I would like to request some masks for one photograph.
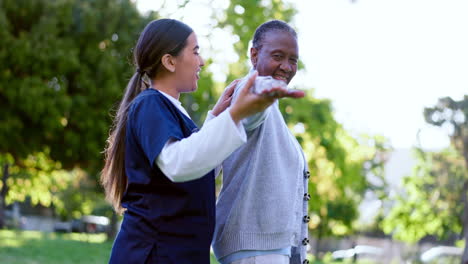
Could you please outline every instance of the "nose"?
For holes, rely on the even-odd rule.
[[[200,67],[201,67],[205,65],[205,63],[202,57],[200,55],[199,57],[199,61],[200,65],[199,63]]]
[[[280,64],[280,69],[287,73],[289,73],[293,71],[293,67],[292,64],[287,61],[285,61]]]

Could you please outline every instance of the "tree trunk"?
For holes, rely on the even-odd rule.
[[[465,246],[464,252],[462,256],[461,264],[468,264],[468,179],[465,179],[465,181],[463,185],[462,196],[462,200],[464,208],[463,215],[463,232],[464,236]],[[461,151],[465,161],[465,168],[468,169],[468,135],[466,135],[462,138],[463,142],[462,147],[462,151]]]
[[[318,230],[316,244],[315,251],[314,249],[315,258],[319,258],[319,252],[321,244],[322,236],[322,225],[320,224],[319,223]]]
[[[461,264],[468,264],[468,179],[465,181],[463,185],[462,196],[462,200],[464,209],[463,214],[463,232],[465,244],[464,254],[463,252]]]
[[[7,184],[7,180],[9,176],[9,165],[7,164],[6,163],[3,167],[2,187],[2,189],[0,191],[0,229],[3,229],[5,226],[5,208],[6,206],[5,201],[8,190]]]

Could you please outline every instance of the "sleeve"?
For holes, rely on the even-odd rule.
[[[207,114],[207,116],[205,120],[203,125],[207,124],[209,121],[213,120],[216,116],[215,117],[212,113],[212,110],[209,110]],[[225,112],[227,110],[226,108]]]
[[[156,161],[157,165],[166,176],[174,182],[182,182],[197,179],[201,177],[218,166],[225,159],[240,146],[245,143],[247,139],[245,130],[241,124],[236,125],[232,119],[229,111],[225,111],[207,123],[197,132],[188,137],[181,140],[172,140],[165,145]]]
[[[216,116],[212,114],[212,110],[209,110],[207,114],[207,116],[204,122],[203,126],[207,124],[209,121],[213,120]],[[215,177],[217,177],[219,176],[222,169],[222,165],[221,164],[217,166],[216,166],[214,170],[215,170]],[[243,124],[239,124],[237,125],[238,129],[244,129],[242,125]],[[246,132],[239,132],[241,134]],[[164,149],[163,150],[164,152]]]
[[[243,119],[241,121],[246,131],[251,131],[260,126],[264,121],[267,117],[269,113],[272,106],[269,106],[268,108],[261,112],[259,112],[248,117]],[[247,81],[247,77],[246,77],[238,83],[236,87],[234,92],[233,97],[231,104],[233,104],[237,99],[241,90],[242,89],[243,89]]]
[[[171,111],[167,104],[171,102],[165,102],[158,96],[148,96],[133,105],[129,112],[127,129],[133,134],[135,140],[140,146],[146,157],[152,166],[166,143],[169,139],[178,140],[184,138],[177,118]]]

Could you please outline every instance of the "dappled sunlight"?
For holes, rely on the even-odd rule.
[[[27,241],[34,240],[39,240],[44,238],[44,233],[43,233],[36,231],[27,231],[7,230],[1,230],[0,233],[0,247],[9,247],[18,248],[24,246]]]
[[[27,240],[32,239],[43,239],[44,237],[44,233],[36,231],[27,231],[7,230],[3,230],[1,231],[0,232],[2,237],[7,238],[13,238],[17,239],[19,238]]]
[[[12,247],[17,248],[23,246],[24,242],[20,240],[17,239],[17,232],[8,230],[4,230],[2,231],[1,232],[2,236],[1,234],[2,239],[0,239],[0,247]]]
[[[334,234],[339,236],[347,234],[350,231],[348,227],[340,222],[338,221],[331,220],[329,224],[332,229]]]
[[[51,232],[29,231],[5,230],[0,230],[0,246],[12,246],[19,247],[25,244],[25,242],[33,240],[65,240],[82,242],[93,243],[102,243],[106,241],[106,234],[98,234],[76,233],[61,233]]]
[[[5,238],[0,242],[0,246],[3,247],[9,247],[18,248],[23,246],[24,245],[24,241],[17,240],[13,238]]]
[[[106,235],[104,234],[94,234],[76,233],[72,233],[70,234],[65,234],[63,237],[63,239],[65,239],[83,242],[94,243],[102,243],[106,241]]]
[[[107,263],[112,244],[105,241],[105,234],[94,234],[62,233],[34,231],[0,230],[0,263],[25,264],[36,264],[40,263],[55,264],[82,264]]]

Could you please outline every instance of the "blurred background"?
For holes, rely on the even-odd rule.
[[[103,163],[103,151],[113,116],[124,89],[134,70],[131,60],[131,51],[143,27],[153,19],[169,17],[182,20],[196,31],[205,63],[197,92],[182,95],[181,101],[197,124],[202,125],[206,114],[229,82],[246,74],[250,66],[248,55],[250,41],[257,26],[271,19],[281,19],[291,24],[298,32],[301,68],[290,86],[307,92],[306,98],[299,100],[281,99],[280,106],[287,123],[303,147],[311,170],[309,189],[310,236],[309,259],[315,263],[468,263],[468,253],[465,248],[468,235],[468,77],[468,37],[466,33],[468,2],[461,0],[311,0],[172,0],[0,0],[0,263],[106,263],[121,219],[106,202],[98,179]],[[218,176],[218,191],[222,181]]]

